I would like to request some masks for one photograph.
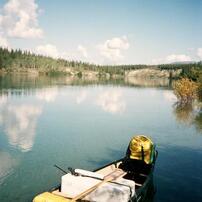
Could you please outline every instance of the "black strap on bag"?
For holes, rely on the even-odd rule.
[[[144,163],[144,149],[142,145],[141,148],[142,160]]]

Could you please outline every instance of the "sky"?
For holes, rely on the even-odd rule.
[[[29,50],[35,53],[58,58],[63,58],[69,60],[79,60],[92,63],[101,64],[153,64],[194,61],[198,61],[202,60],[202,1],[198,0],[112,0],[59,0],[55,1],[47,0],[0,0],[0,46],[15,49]]]

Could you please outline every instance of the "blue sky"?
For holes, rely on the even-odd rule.
[[[17,48],[28,49],[34,52],[55,57],[62,57],[68,59],[73,59],[87,61],[102,64],[145,64],[168,63],[179,61],[197,61],[202,60],[202,1],[198,0],[123,0],[60,0],[56,1],[40,0],[0,0],[0,45],[12,48]]]

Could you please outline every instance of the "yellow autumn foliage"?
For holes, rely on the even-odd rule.
[[[182,103],[187,104],[185,103],[190,103],[195,99],[197,98],[197,93],[198,87],[197,83],[187,78],[183,78],[175,82],[174,87],[174,93],[177,97],[179,102]]]

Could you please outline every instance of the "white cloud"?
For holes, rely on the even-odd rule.
[[[128,40],[126,36],[124,36],[120,38],[117,37],[113,38],[110,40],[108,40],[105,42],[107,47],[110,49],[123,49],[127,50],[129,48],[129,44]]]
[[[87,49],[81,45],[78,45],[78,50],[86,59],[88,56]]]
[[[1,32],[4,32],[4,34],[9,36],[9,37],[30,38],[38,38],[42,37],[43,33],[43,30],[39,27],[38,22],[38,15],[39,13],[38,6],[35,2],[35,0],[9,0],[4,6],[2,10],[2,14],[0,16],[0,24]]]
[[[106,41],[102,44],[99,44],[97,47],[101,55],[110,60],[114,62],[116,62],[121,60],[125,57],[124,56],[122,53],[123,50],[127,50],[129,48],[129,44],[128,40],[126,36],[122,36],[124,37],[115,37],[111,39]]]
[[[43,109],[39,106],[29,105],[9,105],[5,107],[4,107],[2,111],[2,115],[3,119],[1,124],[3,124],[6,133],[8,137],[9,143],[13,146],[17,147],[23,151],[29,151],[32,147],[34,143],[34,141],[36,126],[38,116],[41,114],[42,110]]]
[[[123,96],[121,91],[114,90],[111,90],[104,92],[99,95],[96,102],[97,105],[102,107],[103,110],[109,112],[113,114],[117,113],[121,113],[125,111],[126,104],[125,103],[123,100]]]
[[[191,57],[183,54],[178,54],[180,55],[171,54],[173,55],[170,55],[166,57],[166,61],[171,62],[184,62],[191,61]]]
[[[10,49],[10,46],[8,42],[7,38],[4,37],[0,35],[0,47],[6,48]]]
[[[57,48],[55,48],[57,47],[51,44],[46,44],[44,45],[40,45],[36,47],[34,52],[36,52],[36,53],[41,55],[48,56],[55,58],[58,58],[59,56],[59,52]]]
[[[46,56],[56,58],[56,59],[61,58],[65,59],[70,60],[74,59],[74,56],[71,52],[71,54],[67,52],[63,52],[59,51],[55,45],[51,44],[43,44],[45,45],[40,45],[36,47],[33,51],[33,52],[37,54]]]
[[[169,63],[182,62],[187,62],[192,61],[191,57],[187,55],[181,54],[172,54],[170,55],[166,56],[168,57],[155,59],[152,60],[152,64],[165,64]]]
[[[197,53],[198,56],[201,60],[202,58],[202,48],[198,48]]]
[[[58,93],[58,89],[56,88],[49,88],[45,89],[42,89],[36,93],[36,98],[40,100],[42,100],[48,102],[54,102],[56,98]]]

